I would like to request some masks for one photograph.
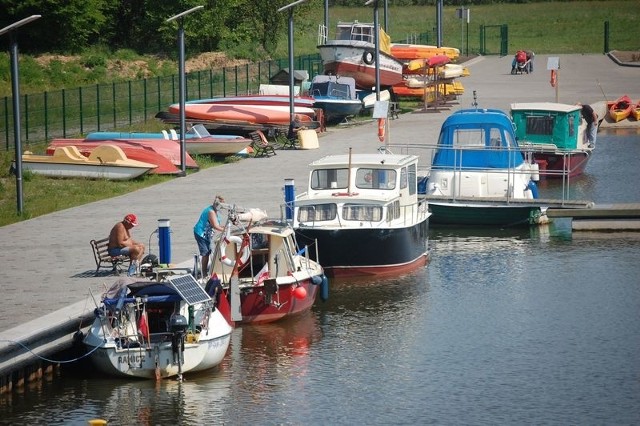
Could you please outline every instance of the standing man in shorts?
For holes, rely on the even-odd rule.
[[[212,252],[211,243],[214,230],[220,232],[224,230],[220,223],[220,219],[218,217],[218,208],[220,203],[224,203],[224,199],[220,196],[216,195],[211,205],[207,206],[202,211],[197,222],[194,226],[194,236],[198,246],[199,253],[201,257],[201,272],[203,277],[208,276],[209,258]]]

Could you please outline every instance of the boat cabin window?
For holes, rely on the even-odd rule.
[[[552,135],[553,131],[554,123],[554,117],[548,116],[528,116],[526,120],[526,133],[530,135]]]
[[[485,129],[455,129],[453,136],[453,148],[477,148],[485,146]]]
[[[320,83],[313,83],[311,87],[310,94],[314,97],[322,96],[326,96],[337,99],[350,99],[350,89],[348,85],[331,82],[324,82]]]
[[[315,190],[334,189],[346,189],[348,186],[348,169],[344,168],[345,169],[317,169],[312,172],[310,180],[310,187]]]
[[[364,221],[372,221],[377,222],[382,220],[382,206],[367,205],[349,204],[345,204],[342,209],[342,215],[345,220]]]
[[[389,222],[400,217],[400,204],[399,200],[397,200],[387,206],[387,221]]]
[[[371,43],[374,43],[373,28],[372,26],[353,25],[349,27],[339,27],[338,32],[337,39],[342,40],[350,40],[363,41]]]
[[[499,148],[503,146],[502,139],[502,133],[501,129],[495,128],[491,128],[490,131],[490,148]],[[507,146],[509,145],[507,140]]]
[[[417,191],[417,166],[414,162],[414,164],[410,164],[408,167],[408,180],[409,194],[412,195],[416,193]]]
[[[298,218],[297,218],[299,222],[309,222],[330,221],[335,219],[337,215],[337,207],[335,203],[330,203],[326,204],[318,204],[314,205],[302,206],[298,209]]]
[[[356,187],[362,189],[395,189],[396,185],[396,171],[392,169],[383,169],[359,168],[356,172]]]

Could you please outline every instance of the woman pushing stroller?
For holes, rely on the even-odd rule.
[[[530,51],[518,50],[514,56],[512,63],[511,74],[517,74],[518,72],[523,73],[521,72],[532,73],[533,71],[533,66],[534,52]]]

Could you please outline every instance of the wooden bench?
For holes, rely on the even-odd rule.
[[[93,252],[96,265],[96,270],[95,275],[98,275],[101,268],[110,268],[112,272],[116,273],[117,276],[122,272],[121,267],[124,263],[130,260],[128,256],[112,256],[108,254],[108,246],[109,238],[106,238],[98,240],[91,240],[90,242]]]

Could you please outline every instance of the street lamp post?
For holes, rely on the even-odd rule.
[[[379,67],[380,59],[379,33],[378,4],[378,0],[368,0],[365,4],[365,6],[373,4],[374,8],[374,35],[375,57],[375,80],[376,100],[380,101],[380,65]]]
[[[0,36],[9,32],[11,39],[11,68],[12,90],[15,146],[15,163],[17,210],[18,215],[23,214],[23,199],[22,176],[22,155],[20,127],[21,125],[20,115],[19,92],[19,77],[18,56],[17,29],[22,26],[40,18],[42,15],[33,15],[12,24],[0,30]]]
[[[172,17],[167,19],[166,22],[170,22],[175,20],[179,20],[178,42],[179,54],[179,114],[181,166],[181,175],[186,176],[186,143],[185,138],[186,128],[185,105],[185,89],[186,84],[185,77],[185,58],[184,35],[184,17],[191,13],[204,8],[205,7],[201,5],[192,8]]]
[[[293,133],[295,122],[294,93],[294,53],[293,30],[293,8],[298,5],[307,1],[308,0],[298,0],[280,8],[276,12],[281,12],[289,9],[288,26],[288,36],[289,70],[289,89],[290,123],[287,137],[289,138],[293,137]]]

